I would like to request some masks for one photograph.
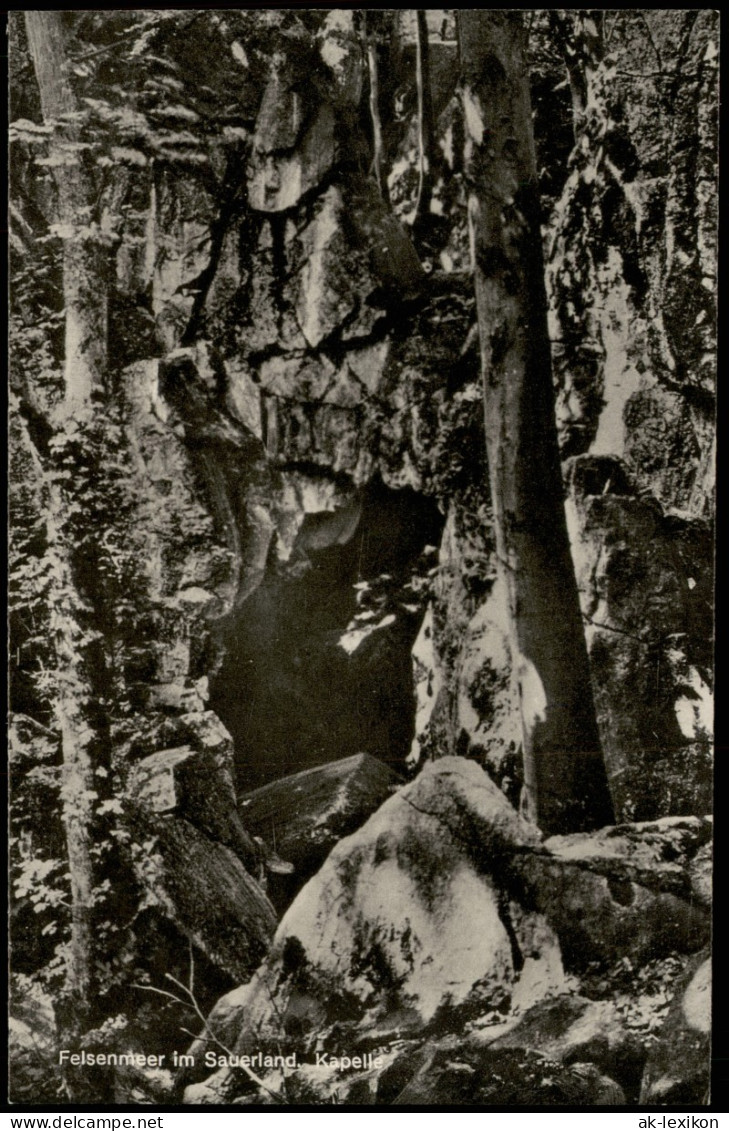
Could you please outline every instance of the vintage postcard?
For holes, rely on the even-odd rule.
[[[17,1106],[273,1107],[700,1108],[710,1104],[718,13],[713,9],[498,10],[243,8],[10,11],[10,1102]]]

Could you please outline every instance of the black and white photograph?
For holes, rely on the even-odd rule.
[[[9,11],[9,1105],[54,1110],[422,1109],[695,1111],[712,1107],[711,1038],[719,10],[209,8]]]

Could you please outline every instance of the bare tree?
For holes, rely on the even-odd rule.
[[[64,530],[68,506],[67,489],[51,475],[47,527],[48,542],[53,564],[53,599],[51,603],[51,629],[56,668],[53,704],[63,753],[63,813],[71,891],[71,939],[66,969],[65,993],[58,1009],[61,1039],[73,1043],[88,1025],[98,990],[95,972],[95,921],[94,808],[97,798],[97,749],[99,738],[94,719],[94,698],[88,678],[95,665],[94,634],[80,623],[78,613],[84,606],[75,575],[72,547]],[[92,394],[103,389],[107,356],[106,297],[103,266],[103,245],[92,225],[90,182],[81,163],[71,116],[77,106],[67,78],[67,55],[62,12],[30,11],[25,14],[27,35],[38,84],[44,123],[53,128],[50,145],[56,191],[58,232],[63,240],[63,283],[65,314],[64,409],[65,424],[90,418]],[[72,1099],[99,1098],[99,1080],[90,1091],[83,1075],[68,1071],[67,1083]]]
[[[29,11],[25,13],[28,41],[38,84],[44,123],[55,126],[51,144],[54,178],[57,195],[57,219],[63,243],[63,281],[66,317],[65,352],[65,386],[67,403],[79,405],[89,401],[93,390],[103,386],[107,346],[107,292],[104,283],[104,240],[92,213],[93,196],[88,176],[83,167],[83,154],[78,145],[72,116],[77,108],[67,75],[67,59],[63,14],[59,11]]]
[[[417,111],[419,158],[419,183],[415,214],[416,220],[421,219],[430,209],[433,187],[433,169],[435,150],[435,130],[431,84],[427,17],[425,10],[416,10],[416,75],[418,106]]]
[[[459,25],[469,198],[468,209],[481,347],[488,461],[498,556],[508,595],[514,671],[521,706],[527,810],[546,834],[566,833],[611,822],[612,808],[596,723],[588,660],[563,504],[563,489],[556,431],[529,87],[525,58],[525,33],[519,12],[461,10]]]
[[[377,40],[377,20],[365,12],[365,36],[369,86],[369,104],[373,141],[372,170],[383,200],[389,203],[389,193],[385,163],[385,153],[382,120],[380,105],[380,79]]]

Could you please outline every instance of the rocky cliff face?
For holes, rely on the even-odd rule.
[[[703,1102],[706,1042],[699,954],[707,942],[711,781],[713,380],[715,245],[713,13],[646,13],[645,24],[665,77],[630,87],[639,51],[619,23],[616,89],[594,91],[591,125],[563,177],[545,234],[568,514],[599,724],[619,827],[547,843],[518,815],[522,762],[504,602],[496,575],[471,279],[458,260],[460,213],[453,205],[451,244],[435,252],[386,204],[356,155],[369,147],[360,109],[368,75],[352,12],[327,12],[260,81],[242,90],[248,126],[228,125],[213,145],[224,188],[217,196],[193,177],[134,171],[127,181],[129,217],[114,255],[124,366],[118,397],[145,553],[142,567],[152,622],[129,676],[142,731],[120,741],[133,834],[137,936],[155,937],[160,970],[185,940],[202,961],[198,996],[205,1007],[236,984],[209,1014],[186,1102],[446,1103]],[[286,1048],[306,1066],[294,1075],[266,1074],[263,1094],[239,1068],[200,1071],[210,1032],[223,1056]],[[42,516],[44,481],[28,432],[29,389],[21,387],[14,461],[18,506]],[[438,61],[444,139],[459,136],[450,45]],[[379,1069],[316,1067],[317,1053],[363,1055],[376,1050]],[[673,1079],[684,1047],[697,1064]],[[398,157],[409,176],[407,137]]]

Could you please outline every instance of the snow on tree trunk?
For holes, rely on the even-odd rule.
[[[481,347],[488,461],[498,554],[508,593],[514,672],[521,708],[527,810],[546,834],[564,833],[610,823],[612,810],[595,718],[587,655],[564,513],[563,488],[557,442],[528,79],[524,59],[525,35],[518,12],[461,10],[459,27],[469,195],[469,221]]]

